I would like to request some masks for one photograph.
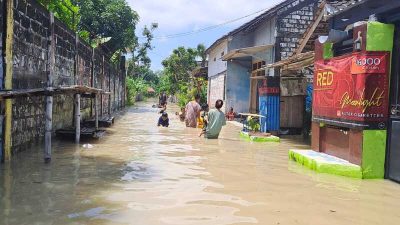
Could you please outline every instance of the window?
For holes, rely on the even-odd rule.
[[[254,62],[252,66],[252,75],[253,77],[258,76],[265,76],[266,74],[265,65],[266,67],[266,62],[264,61],[257,61],[259,62]]]
[[[221,57],[225,56],[224,55],[224,51],[222,52],[221,53]]]

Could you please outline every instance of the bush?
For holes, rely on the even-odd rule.
[[[132,105],[134,104],[136,100],[141,100],[141,98],[137,98],[137,97],[146,96],[149,85],[142,79],[138,79],[130,78],[128,77],[126,81],[127,91],[127,99],[128,105]]]

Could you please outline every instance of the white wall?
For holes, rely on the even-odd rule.
[[[212,49],[209,53],[208,57],[209,61],[208,68],[208,76],[211,77],[221,73],[227,70],[227,65],[226,61],[222,61],[221,53],[227,54],[228,41],[224,41]],[[213,60],[216,59],[215,61]]]
[[[225,100],[225,78],[226,74],[224,73],[221,74],[216,76],[214,76],[209,78],[209,88],[208,103],[211,108],[214,108],[214,105],[215,103],[218,99]],[[225,111],[225,107],[221,110]]]

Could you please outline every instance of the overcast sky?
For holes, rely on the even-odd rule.
[[[162,38],[152,41],[155,49],[149,54],[152,60],[152,69],[157,70],[162,69],[161,61],[169,55],[177,46],[194,47],[201,43],[205,44],[208,48],[214,41],[228,32],[253,18],[258,15],[252,16],[230,24],[208,31],[188,36],[167,39],[162,37],[173,34],[194,31],[206,27],[223,23],[227,21],[245,16],[263,9],[270,8],[283,0],[204,0],[200,1],[190,0],[126,0],[130,5],[140,15],[140,22],[138,26],[138,35],[140,35],[140,31],[144,26],[154,22],[158,23],[159,27],[154,36]]]

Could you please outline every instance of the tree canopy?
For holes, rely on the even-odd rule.
[[[84,30],[88,30],[91,35],[89,39],[109,38],[109,40],[101,45],[105,47],[111,52],[121,51],[126,53],[126,50],[135,46],[137,42],[137,38],[135,34],[136,26],[140,16],[133,10],[130,7],[125,0],[77,0],[77,3],[80,8],[80,13],[81,17],[79,25],[79,29]]]
[[[52,12],[53,12],[55,16],[68,25],[72,30],[79,32],[80,36],[92,44],[102,45],[105,48],[111,53],[120,52],[127,52],[127,50],[135,48],[138,44],[138,39],[135,34],[136,26],[139,20],[139,15],[127,4],[126,0],[39,0],[39,2]],[[152,32],[148,29],[147,30],[150,34]]]
[[[178,95],[179,105],[183,106],[196,94],[200,94],[203,102],[206,98],[206,85],[203,84],[208,81],[200,81],[199,79],[192,76],[192,71],[199,67],[198,60],[196,59],[200,59],[201,65],[199,66],[204,66],[206,61],[205,46],[200,44],[195,48],[191,48],[179,47],[173,51],[171,55],[162,61],[162,64],[164,68],[163,73],[160,78],[159,84],[158,88],[160,92],[165,92]]]
[[[76,4],[70,0],[37,0],[50,11],[53,12],[55,16],[69,26],[71,29],[76,31],[80,19],[79,8]]]

